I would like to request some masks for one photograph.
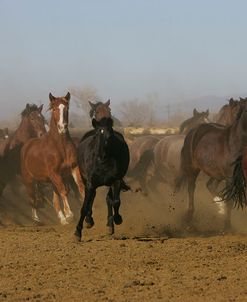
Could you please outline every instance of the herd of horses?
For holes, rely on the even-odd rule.
[[[122,224],[122,217],[119,212],[121,203],[120,192],[131,189],[123,180],[133,178],[140,182],[140,187],[144,191],[158,182],[166,182],[177,192],[183,184],[187,184],[189,199],[189,204],[186,219],[189,226],[193,225],[194,203],[194,195],[197,177],[201,171],[208,176],[207,186],[217,202],[225,204],[227,209],[225,217],[225,229],[229,229],[231,225],[231,211],[234,205],[243,206],[247,204],[245,192],[247,172],[247,99],[231,100],[221,108],[213,123],[209,121],[209,111],[199,113],[195,108],[191,118],[180,124],[180,133],[160,138],[150,135],[137,138],[127,144],[123,135],[114,129],[113,120],[110,107],[110,99],[106,102],[90,103],[91,109],[89,114],[92,121],[92,130],[88,131],[81,139],[71,137],[69,129],[69,115],[70,93],[62,97],[54,97],[50,92],[49,97],[50,122],[48,131],[45,119],[42,113],[43,105],[39,106],[27,104],[21,115],[21,121],[16,131],[9,135],[8,129],[0,129],[0,197],[7,185],[19,177],[25,186],[32,211],[32,219],[37,223],[41,223],[38,213],[44,199],[43,184],[52,183],[54,209],[61,224],[68,224],[73,218],[68,198],[71,189],[77,192],[78,198],[82,204],[79,220],[74,234],[77,241],[81,240],[84,221],[87,228],[91,228],[94,224],[93,214],[92,210],[97,188],[101,186],[108,186],[106,200],[108,212],[107,217],[107,226],[110,234],[114,234],[114,225]],[[225,190],[218,190],[220,182],[224,182]],[[63,210],[60,205],[60,199],[63,203]]]

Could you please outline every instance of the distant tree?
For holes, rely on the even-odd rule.
[[[141,101],[136,98],[134,99],[122,102],[119,106],[119,111],[122,116],[122,119],[121,119],[126,126],[136,126],[134,127],[142,126],[146,126],[154,123],[154,111],[152,106],[152,102],[151,104],[146,101],[145,102]]]

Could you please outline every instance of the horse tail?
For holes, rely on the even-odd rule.
[[[234,207],[238,207],[237,208],[241,207],[242,208],[247,205],[246,194],[246,182],[244,173],[242,165],[242,155],[238,157],[238,158],[234,163],[235,165],[231,181],[220,193],[220,197],[224,200],[233,200],[234,202]]]
[[[174,192],[176,193],[180,191],[184,186],[187,182],[188,178],[187,174],[188,168],[191,164],[192,160],[193,147],[192,147],[194,139],[194,132],[192,129],[186,136],[184,142],[181,152],[180,161],[180,170],[178,176],[175,180]]]
[[[127,191],[131,191],[132,190],[130,186],[122,179],[121,180],[121,191],[126,192]]]

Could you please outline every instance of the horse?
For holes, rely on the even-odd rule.
[[[110,99],[108,99],[105,103],[101,102],[99,102],[93,103],[89,101],[89,104],[91,108],[89,114],[90,118],[93,119],[93,118],[97,120],[95,121],[99,121],[103,118],[112,118],[115,126],[120,127],[122,126],[121,122],[114,116],[111,113],[110,103]]]
[[[247,140],[247,100],[240,102],[240,108],[234,123],[230,126],[226,127],[220,126],[217,124],[203,124],[192,130],[189,133],[186,137],[184,143],[181,153],[181,159],[180,174],[176,182],[176,191],[178,191],[186,181],[187,183],[189,199],[189,205],[187,213],[187,221],[190,226],[191,224],[194,212],[194,193],[196,185],[196,180],[200,171],[202,171],[212,179],[214,179],[219,182],[223,180],[228,184],[233,172],[233,164],[242,152],[242,148],[245,147]],[[231,212],[233,205],[233,201],[229,200],[226,204],[227,212],[226,211],[224,226],[225,230],[229,230],[231,227]]]
[[[242,99],[242,101],[245,99],[240,98],[240,102],[239,100],[235,100],[232,98],[230,98],[228,102],[228,104],[226,104],[222,107],[218,113],[215,118],[215,122],[222,125],[227,126],[231,125],[234,121],[236,117],[240,107],[240,103]]]
[[[29,140],[23,147],[21,153],[21,174],[23,182],[26,187],[29,198],[32,208],[32,219],[37,223],[41,223],[40,219],[37,212],[38,205],[36,183],[51,182],[54,188],[53,197],[53,202],[56,213],[62,225],[69,223],[72,219],[73,215],[68,202],[68,187],[66,184],[66,178],[72,175],[78,187],[81,196],[83,196],[84,188],[81,178],[80,172],[77,163],[77,159],[76,148],[70,136],[68,128],[70,94],[69,91],[65,97],[54,97],[51,93],[49,94],[51,115],[49,132],[44,137]],[[64,207],[64,212],[61,210],[59,202],[59,195],[62,199]]]
[[[153,159],[153,150],[155,146],[158,142],[159,140],[158,138],[154,136],[149,135],[147,136],[139,137],[134,140],[129,146],[130,157],[130,161],[128,170],[127,175],[128,178],[136,179],[139,183],[142,191],[146,188],[148,181],[148,177],[152,175],[148,175],[148,168]]]
[[[7,139],[9,136],[9,130],[6,126],[6,128],[0,129],[0,140],[5,139]]]
[[[81,240],[84,218],[89,228],[93,226],[94,222],[91,215],[92,211],[93,202],[96,195],[96,188],[103,186],[108,186],[109,188],[106,199],[108,210],[107,224],[110,235],[114,233],[114,223],[117,225],[122,223],[122,218],[119,212],[121,202],[120,199],[120,192],[123,188],[123,178],[127,171],[129,163],[129,151],[128,146],[121,134],[113,130],[113,120],[110,118],[102,118],[100,121],[92,120],[92,124],[94,128],[94,133],[89,135],[86,134],[81,141],[78,148],[78,164],[85,187],[85,196],[82,208],[81,207],[80,218],[74,234],[77,241]]]
[[[180,134],[177,134],[164,137],[157,142],[153,149],[153,167],[156,180],[165,182],[169,184],[174,184],[174,180],[178,174],[180,166],[180,155],[186,134],[188,132],[192,129],[196,128],[199,124],[209,123],[208,117],[209,113],[209,110],[202,112],[198,112],[195,108],[193,111],[193,117],[189,119],[184,121],[180,126]]]
[[[20,154],[22,146],[30,139],[36,137],[42,137],[46,133],[44,116],[42,114],[43,105],[39,106],[32,104],[26,104],[25,109],[21,113],[21,121],[18,127],[14,133],[7,138],[0,141],[0,196],[2,195],[5,188],[7,184],[15,178],[20,172]]]
[[[191,129],[195,127],[199,124],[203,123],[207,123],[209,122],[208,118],[209,114],[209,110],[208,110],[204,112],[198,112],[195,108],[193,111],[193,117],[190,118],[181,123],[179,130],[179,133],[182,134],[187,134]]]

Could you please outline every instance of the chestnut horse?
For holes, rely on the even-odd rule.
[[[188,184],[189,204],[187,218],[188,223],[192,222],[194,211],[194,194],[197,176],[201,170],[213,179],[215,179],[219,182],[223,180],[228,184],[233,172],[233,164],[239,156],[247,143],[247,101],[240,101],[240,108],[237,116],[233,124],[227,127],[223,127],[216,124],[203,124],[190,132],[186,137],[181,153],[181,160],[180,175],[177,180],[177,189],[179,189],[186,180]],[[231,212],[234,201],[230,200],[226,202],[227,210],[225,221],[225,230],[229,229],[231,226]]]
[[[81,197],[84,192],[84,188],[77,162],[76,148],[70,136],[68,129],[69,110],[70,92],[64,97],[54,97],[51,93],[49,94],[51,115],[50,126],[49,132],[43,137],[39,139],[33,139],[27,142],[23,147],[21,153],[21,172],[22,178],[27,190],[32,207],[32,217],[35,222],[40,222],[37,212],[37,200],[36,183],[51,182],[54,188],[53,199],[54,207],[61,224],[67,224],[73,217],[68,201],[68,189],[65,183],[65,178],[72,175],[78,187]],[[64,206],[64,212],[61,210],[59,202],[59,196],[62,198]]]
[[[26,143],[29,139],[42,136],[46,133],[45,124],[45,120],[42,114],[43,104],[39,107],[34,104],[26,104],[25,108],[21,114],[21,120],[20,124],[15,132],[7,138],[0,141],[0,196],[1,196],[6,185],[16,177],[16,175],[20,173],[20,151],[24,143]]]

